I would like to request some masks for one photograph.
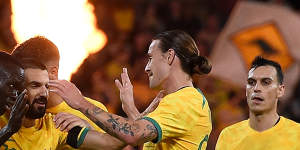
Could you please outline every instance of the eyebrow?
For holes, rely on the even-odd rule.
[[[36,81],[32,81],[27,84],[29,85],[36,84],[41,85],[41,83]]]
[[[257,80],[261,80],[269,79],[273,81],[273,79],[269,77],[264,77],[259,79]],[[247,79],[247,81],[252,80],[256,80],[258,79],[256,79],[252,77],[251,77]]]
[[[269,77],[266,77],[261,79],[264,80],[268,79],[273,81],[273,79]]]

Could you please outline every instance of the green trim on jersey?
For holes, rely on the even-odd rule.
[[[155,139],[151,142],[156,143],[157,143],[161,141],[162,137],[162,131],[160,125],[153,119],[149,117],[144,117],[141,119],[144,119],[150,122],[154,125],[156,129],[158,134],[156,139]]]
[[[206,98],[205,97],[201,90],[198,88],[197,87],[198,92],[202,95],[203,98],[202,109],[204,108],[206,102]]]
[[[84,128],[81,134],[80,135],[79,139],[77,143],[77,147],[78,147],[83,143],[86,136],[89,130],[88,128]]]

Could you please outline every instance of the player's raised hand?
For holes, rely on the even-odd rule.
[[[56,128],[60,128],[61,131],[67,131],[67,132],[73,128],[73,127],[78,126],[82,127],[86,127],[90,129],[93,129],[91,125],[85,120],[80,118],[79,117],[69,113],[61,112],[54,116],[53,120],[56,126]]]
[[[84,98],[78,88],[72,83],[66,80],[50,80],[49,84],[50,88],[50,92],[53,92],[57,94],[62,97],[67,104],[71,107],[75,109],[80,109],[82,104],[85,102]]]
[[[130,109],[136,109],[135,107],[133,95],[133,87],[130,80],[128,75],[127,68],[123,68],[123,70],[121,74],[121,82],[117,79],[116,78],[115,83],[118,88],[120,92],[120,99],[122,103],[122,108],[127,115],[127,116],[131,117],[130,116],[134,114],[129,114],[133,111]]]
[[[26,93],[26,88],[16,99],[16,101],[12,108],[7,108],[11,110],[10,116],[7,125],[10,130],[15,133],[19,130],[22,124],[22,120],[24,116],[27,112],[29,108],[29,104],[27,103],[28,101]]]

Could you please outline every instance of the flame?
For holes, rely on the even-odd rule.
[[[70,79],[72,73],[76,72],[78,67],[89,54],[95,52],[100,49],[103,48],[107,41],[106,35],[100,30],[96,28],[96,20],[93,11],[94,7],[85,0],[11,0],[12,4],[12,30],[18,43],[24,42],[26,40],[37,35],[45,36],[56,44],[60,52],[60,59],[59,79]]]

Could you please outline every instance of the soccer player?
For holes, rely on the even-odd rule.
[[[30,39],[22,43],[16,47],[13,51],[11,55],[16,58],[20,60],[21,59],[34,59],[40,62],[47,67],[47,69],[49,76],[50,80],[54,80],[58,79],[59,61],[60,57],[58,49],[55,44],[46,38],[41,36],[37,36]],[[55,114],[62,112],[64,112],[72,114],[81,118],[85,120],[96,130],[100,132],[103,132],[99,127],[85,116],[85,115],[78,111],[73,109],[66,104],[62,99],[61,97],[54,93],[50,92],[49,95],[49,100],[47,105],[47,109],[46,111],[50,113]],[[86,100],[101,108],[106,111],[107,111],[106,107],[101,103],[99,102],[85,97],[85,101]],[[70,116],[70,117],[72,118],[71,114]],[[77,117],[73,117],[74,119]],[[80,96],[82,95],[77,95]]]
[[[46,67],[50,80],[58,79],[59,60],[60,58],[58,49],[55,44],[46,38],[41,36],[37,36],[26,41],[17,46],[12,53],[13,57],[20,60],[32,59],[42,63]],[[64,102],[60,96],[54,93],[50,92],[49,95],[49,100],[47,103],[47,107],[46,112],[54,114],[58,114],[58,116],[62,116],[64,117],[54,118],[55,122],[61,122],[55,126],[59,128],[66,131],[70,130],[74,125],[74,124],[78,125],[82,127],[87,126],[91,126],[93,130],[103,133],[103,140],[110,139],[108,134],[104,135],[104,131],[100,128],[93,122],[87,118],[84,114],[70,107]],[[74,93],[68,93],[77,98],[83,98],[91,103],[104,110],[107,111],[106,107],[101,103],[78,94]],[[60,149],[73,149],[67,145],[64,145],[67,146]],[[109,145],[111,143],[104,142],[102,146]],[[114,139],[111,141],[116,141],[117,139],[113,137],[110,137]],[[116,144],[117,147],[121,145]],[[89,123],[84,123],[87,121]]]
[[[68,143],[76,146],[73,147],[87,148],[112,149],[120,149],[125,146],[125,144],[114,138],[108,135],[103,134],[96,131],[91,131],[87,134],[88,128],[76,128],[74,131],[72,128],[70,132],[63,132],[55,127],[55,122],[53,121],[53,117],[51,113],[45,113],[49,95],[48,89],[49,85],[48,86],[49,80],[48,73],[45,66],[42,64],[32,60],[28,61],[21,61],[25,69],[25,84],[28,96],[29,108],[23,119],[22,127],[3,144],[3,147],[7,149],[38,149],[36,150],[45,149],[60,149]],[[9,112],[1,116],[1,121],[5,123],[8,117],[9,113]],[[85,141],[81,140],[86,137]],[[95,140],[97,142],[95,145]]]
[[[51,81],[49,85],[54,87],[53,91],[63,97],[66,102],[72,107],[82,112],[108,133],[131,145],[135,146],[145,143],[144,149],[206,149],[207,140],[212,128],[208,103],[200,90],[195,88],[192,83],[192,74],[207,74],[211,71],[211,66],[206,58],[201,56],[193,39],[189,35],[182,31],[175,30],[158,34],[153,40],[149,48],[148,54],[149,58],[148,63],[145,70],[149,77],[149,84],[151,88],[161,87],[167,94],[161,101],[156,109],[145,117],[139,118],[141,116],[138,111],[134,111],[136,108],[132,109],[133,113],[129,113],[132,110],[128,106],[127,114],[139,117],[129,117],[129,119],[112,114],[106,112],[100,108],[82,99],[76,99],[66,93],[66,91],[79,91],[71,84],[66,80]],[[133,99],[132,86],[129,80],[126,68],[121,75],[122,81],[115,81],[120,90],[120,96],[123,102],[126,102],[124,106],[128,104],[134,108]],[[126,103],[131,100],[131,104]]]
[[[65,138],[66,140],[67,133],[60,132],[59,130],[55,128],[50,114],[45,114],[46,107],[48,95],[48,84],[49,80],[47,71],[45,67],[35,64],[23,64],[25,71],[25,84],[28,96],[29,108],[23,119],[22,126],[19,131],[14,134],[3,146],[7,149],[33,149],[56,149],[60,144],[64,143]],[[6,123],[6,119],[8,118],[9,112],[8,112],[1,116],[1,122]]]
[[[246,94],[249,111],[249,119],[240,122],[226,128],[221,132],[216,146],[216,150],[284,150],[282,149],[296,150],[300,149],[300,125],[293,121],[278,115],[277,108],[278,99],[284,95],[283,72],[282,74],[281,66],[276,62],[262,58],[263,57],[257,56],[253,62],[248,74],[246,89]]]
[[[24,99],[26,91],[24,89],[24,70],[20,64],[20,63],[15,60],[8,54],[4,52],[0,52],[0,108],[0,115],[3,115],[8,109],[11,105],[15,105],[11,109],[11,114],[8,118],[8,120],[6,124],[0,122],[0,126],[3,127],[0,131],[0,147],[15,133],[20,129],[21,125],[22,119],[29,107],[26,103],[26,99]]]

